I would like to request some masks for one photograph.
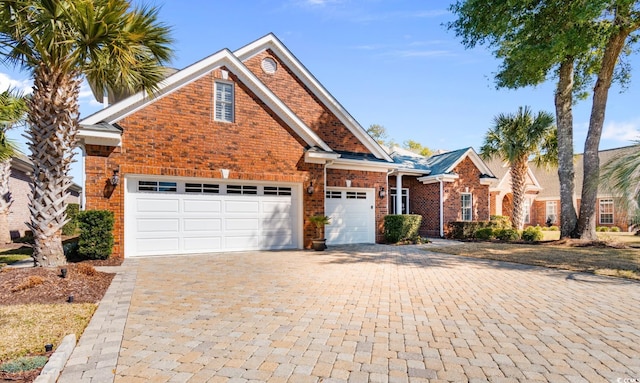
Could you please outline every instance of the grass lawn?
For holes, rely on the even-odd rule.
[[[73,333],[79,338],[92,317],[97,305],[90,303],[78,304],[19,305],[3,306],[0,310],[0,361],[4,361],[30,354],[44,354],[44,344],[51,343],[56,347],[65,335]]]
[[[510,262],[604,275],[640,280],[640,248],[627,248],[621,249],[609,247],[581,247],[550,243],[530,244],[514,244],[490,242],[465,242],[452,246],[428,247],[424,250],[451,254]],[[629,233],[599,233],[603,238],[601,239],[625,244],[629,246],[640,246],[640,236],[634,236]]]
[[[0,269],[7,265],[9,265],[24,259],[30,259],[33,251],[32,248],[24,246],[25,247],[4,249],[0,250]]]

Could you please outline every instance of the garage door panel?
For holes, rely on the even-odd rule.
[[[157,232],[168,233],[177,232],[179,229],[179,218],[167,219],[148,218],[146,219],[138,219],[136,223],[138,233],[159,233]]]
[[[371,208],[375,204],[373,191],[362,189],[350,189],[328,188],[329,195],[325,201],[326,213],[331,219],[331,223],[325,227],[325,234],[328,244],[375,243],[375,211]],[[356,196],[359,198],[345,198],[348,196]]]
[[[218,251],[222,249],[222,238],[219,236],[214,237],[208,236],[203,237],[192,237],[184,238],[184,250],[189,252],[196,251]]]
[[[180,248],[180,241],[178,237],[165,237],[163,238],[147,238],[145,239],[141,238],[137,239],[136,243],[138,252],[138,254],[142,255],[153,254],[169,254],[177,252]]]
[[[142,213],[146,212],[153,213],[179,213],[179,201],[175,200],[162,199],[158,198],[140,198],[137,203],[136,207],[137,207],[136,211]]]
[[[259,222],[258,218],[226,218],[225,221],[225,228],[224,226],[225,231],[253,231],[259,229]]]
[[[259,239],[257,235],[251,236],[233,236],[227,235],[224,239],[224,248],[227,250],[253,250],[259,248]]]
[[[233,194],[226,194],[227,190],[223,185],[218,189],[220,193],[206,193],[204,188],[197,188],[198,184],[191,181],[175,180],[173,190],[152,190],[153,178],[145,180],[144,189],[138,190],[138,177],[127,178],[127,213],[125,217],[125,247],[126,255],[180,254],[215,251],[232,251],[294,248],[298,246],[298,233],[294,228],[297,210],[296,199],[296,189],[289,186],[248,186],[249,193],[244,193],[245,186],[233,190]],[[186,182],[192,185],[187,187]],[[219,181],[208,181],[214,183]]]
[[[216,213],[220,213],[222,210],[222,201],[218,200],[183,200],[183,211],[186,213],[196,213],[201,214]]]
[[[256,200],[251,201],[251,200],[247,201],[247,199],[252,197],[245,197],[245,200],[238,200],[233,200],[225,201],[225,206],[224,213],[240,213],[257,214],[259,211],[259,202]]]
[[[220,232],[222,229],[222,219],[218,218],[204,219],[206,218],[186,218],[183,220],[184,224],[184,233],[193,232]]]

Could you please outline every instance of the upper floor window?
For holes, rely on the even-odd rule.
[[[233,122],[234,120],[234,102],[233,85],[229,83],[215,81],[215,119],[216,121]]]
[[[601,199],[599,202],[599,220],[600,224],[614,224],[614,203],[613,199]]]
[[[461,196],[461,205],[462,221],[471,221],[473,217],[472,216],[472,194],[468,193],[462,193]]]
[[[556,222],[557,218],[557,201],[547,201],[546,204],[546,208],[545,221],[549,224],[553,224]]]

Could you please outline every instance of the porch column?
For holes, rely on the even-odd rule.
[[[396,214],[403,214],[402,211],[402,176],[399,172],[396,176],[396,205],[395,203],[396,209]]]

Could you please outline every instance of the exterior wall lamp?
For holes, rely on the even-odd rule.
[[[307,192],[307,194],[311,195],[313,194],[315,190],[313,185],[313,181],[311,181],[309,186],[308,186],[306,190]]]
[[[113,171],[113,175],[110,179],[110,184],[113,186],[117,186],[120,182],[119,171],[118,169],[114,169]]]
[[[379,196],[381,199],[385,197],[386,195],[386,193],[384,187],[380,187],[379,192]]]

